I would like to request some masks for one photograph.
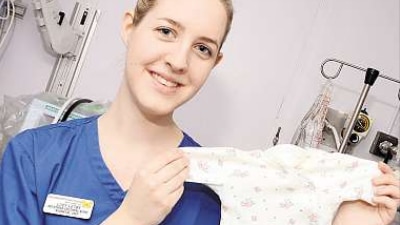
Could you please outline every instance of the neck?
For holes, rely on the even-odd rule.
[[[132,103],[132,100],[124,99],[123,96],[117,97],[107,112],[99,118],[99,134],[100,142],[109,146],[117,147],[124,149],[153,149],[177,147],[182,139],[183,135],[181,131],[173,120],[172,115],[152,116],[146,115],[137,108],[135,104]]]
[[[136,117],[132,111],[128,110],[129,113],[121,113],[119,109],[110,109],[109,111],[100,117],[100,123],[104,129],[111,131],[121,139],[129,140],[133,142],[136,142],[145,144],[146,142],[150,143],[154,143],[155,141],[170,137],[171,132],[172,133],[176,134],[179,129],[171,118],[161,118],[158,120],[149,120],[144,117]]]
[[[114,101],[108,111],[99,118],[98,123],[99,147],[105,163],[113,175],[124,190],[129,188],[133,177],[137,170],[152,160],[161,153],[177,147],[184,136],[173,120],[172,115],[148,115],[137,107],[134,100],[129,93],[122,88]]]

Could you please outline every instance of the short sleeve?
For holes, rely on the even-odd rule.
[[[309,148],[305,149],[294,145],[282,145],[273,148],[275,153],[273,160],[281,162],[282,167],[291,168],[302,176],[307,178],[306,190],[317,191],[323,197],[327,199],[334,204],[340,203],[346,201],[362,200],[372,204],[373,188],[371,181],[373,177],[379,176],[381,174],[376,162],[369,160],[359,158],[348,154],[330,153],[319,149]],[[266,151],[271,153],[271,150]]]
[[[10,141],[5,150],[0,167],[0,224],[5,225],[17,224],[20,225],[38,225],[43,224],[42,219],[42,214],[37,199],[35,172],[35,167],[33,153],[33,141],[32,136],[25,132],[18,135]]]
[[[189,159],[190,165],[189,176],[186,182],[202,183],[212,188],[216,185],[222,185],[222,181],[223,175],[221,172],[223,171],[223,160],[220,158],[224,156],[224,148],[207,148],[201,147],[201,151],[198,147],[184,147],[181,148]]]
[[[339,197],[341,201],[347,201],[362,200],[371,204],[373,204],[372,199],[374,195],[373,190],[372,179],[377,176],[381,175],[381,173],[376,162],[355,157],[349,155],[336,153],[332,153],[333,162],[336,164],[335,167],[336,169],[331,171],[333,179],[337,185],[336,186],[337,192],[339,193]]]

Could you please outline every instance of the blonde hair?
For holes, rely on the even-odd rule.
[[[134,25],[138,25],[146,14],[150,10],[154,7],[157,1],[158,0],[137,0],[137,4],[136,5],[134,14],[133,23]],[[224,6],[226,10],[227,16],[227,22],[225,31],[221,44],[221,47],[223,43],[224,43],[229,32],[230,31],[233,18],[233,9],[232,0],[219,0]]]

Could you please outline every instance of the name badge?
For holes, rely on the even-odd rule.
[[[48,194],[43,208],[43,212],[45,213],[63,216],[76,218],[83,219],[90,219],[94,206],[94,201],[66,196],[54,194]]]

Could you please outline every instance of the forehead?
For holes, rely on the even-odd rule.
[[[214,39],[219,41],[219,45],[225,32],[227,21],[227,15],[224,6],[220,0],[157,0],[154,8],[148,12],[144,19],[150,19],[169,18],[179,23],[185,31],[191,32],[194,36],[203,36]]]

